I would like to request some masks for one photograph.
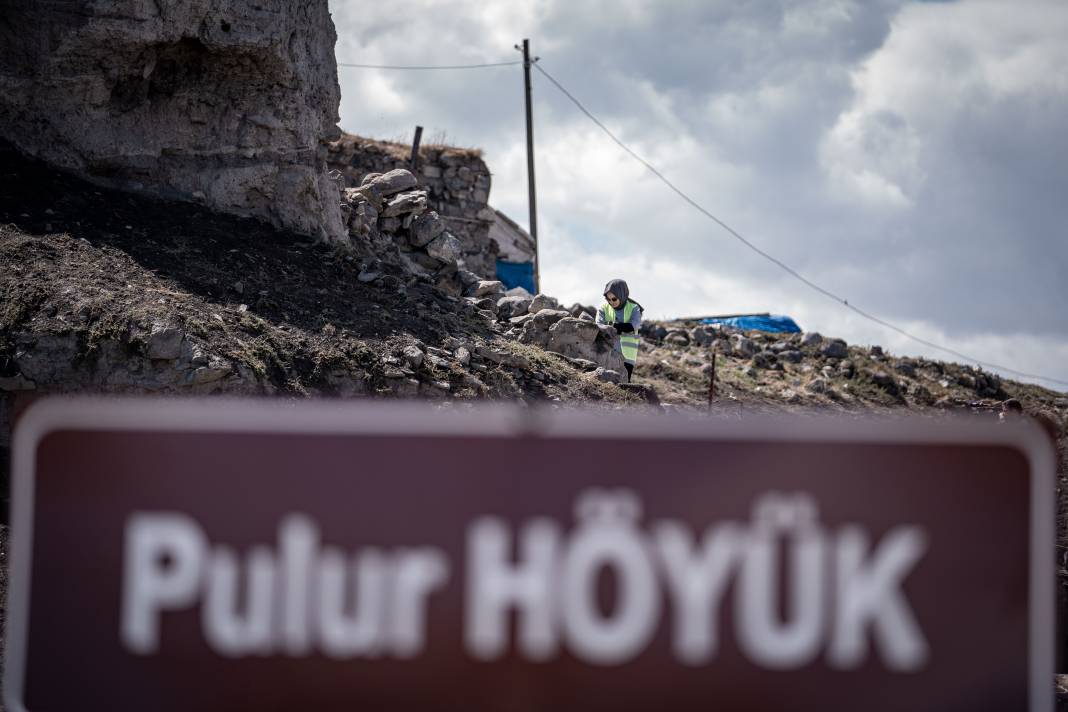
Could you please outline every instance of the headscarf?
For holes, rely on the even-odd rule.
[[[621,306],[627,303],[629,296],[629,288],[626,282],[621,279],[613,279],[607,283],[602,294],[613,293],[620,301]]]

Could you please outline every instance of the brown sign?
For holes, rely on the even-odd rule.
[[[33,405],[15,430],[13,555],[4,695],[10,710],[462,709],[473,710],[1039,710],[1053,710],[1053,455],[1044,435],[1026,423],[793,420],[743,422],[493,409],[454,413],[411,404],[54,400]]]

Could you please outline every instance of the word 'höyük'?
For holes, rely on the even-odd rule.
[[[549,518],[527,521],[514,536],[506,520],[489,516],[476,519],[467,529],[463,624],[465,650],[476,659],[494,660],[514,651],[533,661],[549,660],[565,649],[578,658],[594,665],[624,664],[644,652],[662,624],[670,626],[673,653],[683,664],[700,665],[713,661],[720,647],[721,610],[731,611],[735,639],[742,653],[757,665],[778,670],[798,669],[824,655],[828,665],[844,670],[862,666],[874,649],[886,668],[909,672],[924,666],[930,649],[901,586],[926,551],[927,541],[919,526],[899,525],[875,544],[859,525],[845,525],[832,532],[819,522],[816,505],[808,495],[769,493],[755,500],[751,522],[721,522],[708,526],[699,537],[684,524],[669,520],[654,521],[648,533],[639,528],[641,502],[633,492],[588,490],[576,499],[577,526],[569,532]],[[202,528],[186,514],[136,513],[127,521],[120,637],[130,651],[148,656],[161,650],[160,621],[163,613],[198,606],[205,640],[219,654],[232,656],[324,654],[337,659],[416,656],[425,650],[429,599],[449,584],[451,565],[444,551],[433,547],[401,548],[364,547],[350,554],[321,543],[316,525],[305,515],[289,515],[280,523],[277,550],[256,546],[242,555],[223,545],[210,546]],[[597,598],[598,578],[607,569],[616,587],[612,611],[603,611]],[[517,619],[515,643],[509,639],[513,613]]]

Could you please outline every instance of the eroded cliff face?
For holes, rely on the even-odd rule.
[[[234,214],[259,217],[275,225],[331,241],[347,240],[339,209],[339,187],[326,176],[324,142],[336,139],[340,93],[334,55],[336,35],[325,0],[240,2],[236,0],[107,0],[40,3],[29,0],[8,1],[0,21],[0,134],[26,152],[101,184],[194,202]]]

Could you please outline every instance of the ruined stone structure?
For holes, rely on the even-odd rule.
[[[24,151],[100,184],[198,203],[229,213],[257,217],[278,226],[332,241],[348,239],[340,215],[338,186],[326,176],[323,142],[337,138],[339,91],[334,54],[336,36],[326,0],[238,2],[227,0],[177,0],[40,3],[18,0],[5,3],[0,25],[0,136]]]
[[[493,209],[488,206],[491,178],[490,172],[478,151],[440,146],[423,146],[420,151],[415,172],[420,187],[427,191],[429,208],[438,214],[450,233],[459,240],[463,267],[480,276],[489,279],[495,279],[498,246],[490,237],[490,229],[497,218]],[[328,163],[330,168],[340,172],[346,186],[358,187],[367,175],[409,168],[410,146],[374,140],[346,134],[339,140],[329,145]]]

